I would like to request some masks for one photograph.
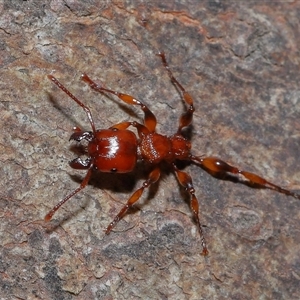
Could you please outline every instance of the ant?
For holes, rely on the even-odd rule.
[[[147,179],[143,183],[141,187],[134,192],[127,202],[106,229],[104,233],[108,234],[125,215],[130,208],[139,200],[144,190],[157,181],[160,177],[160,163],[164,161],[170,164],[179,182],[190,195],[190,204],[192,212],[197,224],[200,235],[202,247],[202,255],[209,255],[199,216],[199,205],[191,177],[185,172],[178,169],[176,162],[181,161],[188,161],[196,164],[212,175],[219,177],[227,175],[235,176],[246,181],[251,185],[274,190],[280,193],[300,199],[300,195],[272,183],[256,174],[241,170],[216,157],[201,157],[191,154],[191,142],[182,135],[183,129],[191,124],[193,118],[194,106],[192,97],[176,79],[170,69],[163,52],[157,54],[161,59],[164,67],[168,73],[171,81],[179,91],[187,107],[186,111],[180,117],[177,132],[170,136],[163,135],[156,132],[157,121],[155,116],[145,104],[131,96],[108,89],[95,83],[85,73],[80,78],[94,90],[101,93],[111,93],[127,104],[139,106],[144,113],[144,124],[136,122],[122,122],[105,129],[96,129],[90,109],[77,98],[52,75],[47,77],[80,106],[82,107],[86,114],[90,123],[92,131],[84,131],[76,126],[70,139],[78,142],[87,141],[87,151],[88,159],[82,160],[79,156],[69,163],[73,169],[87,169],[87,172],[80,186],[55,205],[45,217],[46,222],[50,220],[58,209],[72,197],[86,187],[90,179],[93,169],[101,172],[122,173],[127,173],[133,170],[138,160],[143,161],[153,167]],[[130,126],[136,128],[138,138],[132,131],[128,130]]]

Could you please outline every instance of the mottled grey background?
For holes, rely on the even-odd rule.
[[[87,188],[59,210],[51,223],[45,224],[42,218],[59,200],[77,187],[85,172],[72,170],[67,163],[76,156],[68,140],[74,125],[89,129],[89,124],[83,110],[49,81],[45,75],[52,73],[91,108],[97,127],[105,128],[124,120],[141,120],[143,114],[137,109],[129,107],[114,98],[94,93],[79,78],[83,71],[109,88],[130,94],[145,102],[158,117],[159,131],[168,134],[174,133],[184,105],[155,53],[163,50],[176,77],[194,97],[196,110],[191,135],[195,154],[219,156],[230,163],[264,176],[272,182],[300,191],[300,99],[299,81],[300,1],[198,1],[143,1],[60,1],[0,1],[0,94],[0,123],[1,128],[0,155],[1,197],[0,201],[1,235],[0,262],[0,299],[289,299],[299,299],[300,261],[300,201],[268,190],[252,189],[245,185],[215,179],[196,166],[187,166],[186,170],[192,175],[201,209],[201,218],[210,253],[209,257],[202,258],[199,236],[188,205],[188,196],[179,187],[173,174],[166,168],[164,177],[141,200],[133,211],[120,222],[110,236],[105,236],[103,231],[130,195],[147,176],[149,169],[140,164],[134,173],[122,175],[95,174]]]

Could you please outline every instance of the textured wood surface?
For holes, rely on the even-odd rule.
[[[0,262],[0,299],[265,299],[299,299],[300,261],[300,201],[268,190],[250,188],[246,185],[215,179],[196,166],[187,166],[186,170],[192,175],[200,205],[201,218],[210,253],[207,258],[202,257],[200,239],[189,208],[187,195],[179,188],[174,175],[166,168],[164,176],[107,237],[103,231],[130,195],[147,176],[149,170],[141,164],[134,173],[125,175],[95,174],[88,187],[57,212],[52,222],[44,223],[43,217],[59,200],[77,187],[85,172],[70,169],[67,162],[76,157],[68,140],[74,126],[90,129],[84,111],[47,79],[46,74],[53,74],[90,107],[98,128],[106,128],[117,122],[143,118],[140,111],[124,105],[114,98],[94,93],[79,79],[82,71],[112,89],[133,95],[147,104],[158,117],[160,132],[170,134],[175,131],[184,106],[156,54],[160,50],[164,51],[175,76],[193,96],[196,109],[191,135],[195,155],[216,155],[232,164],[264,176],[275,183],[300,191],[300,100],[299,83],[300,2],[233,1],[168,1],[166,5],[157,1],[112,1],[3,1],[0,5],[0,85],[0,124],[1,128],[0,155],[1,196],[0,203],[1,233]]]

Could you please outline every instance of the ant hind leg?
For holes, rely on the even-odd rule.
[[[194,156],[191,156],[191,160],[195,163],[200,165],[205,170],[213,174],[217,174],[221,175],[226,173],[231,174],[238,176],[241,176],[253,185],[257,185],[266,188],[274,190],[278,192],[286,195],[291,196],[297,199],[300,199],[300,195],[279,186],[268,181],[264,178],[254,173],[249,172],[241,170],[234,166],[232,166],[220,159],[215,157],[204,157],[202,158]]]

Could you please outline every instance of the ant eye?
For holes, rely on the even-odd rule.
[[[116,173],[117,172],[117,168],[113,168],[110,170],[112,173]]]

